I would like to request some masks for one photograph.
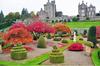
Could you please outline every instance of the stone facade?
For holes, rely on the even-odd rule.
[[[49,1],[45,4],[44,5],[44,11],[42,8],[38,13],[38,14],[41,20],[50,19],[50,20],[56,17],[56,7],[55,0],[51,1],[51,2],[48,0]]]
[[[78,11],[80,20],[92,19],[93,20],[94,19],[96,14],[96,10],[95,5],[94,7],[91,3],[90,6],[87,6],[87,2],[86,5],[83,0],[81,5],[80,2],[78,6]]]

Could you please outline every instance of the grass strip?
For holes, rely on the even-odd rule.
[[[100,59],[98,57],[98,51],[100,51],[100,49],[95,49],[92,53],[92,60],[95,66],[100,66]]]

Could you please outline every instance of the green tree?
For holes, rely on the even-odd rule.
[[[77,17],[73,17],[72,20],[72,21],[77,22],[78,20],[78,18]]]
[[[94,42],[93,43],[95,48],[96,46],[97,41],[96,36],[96,28],[97,27],[93,26],[89,28],[88,35],[88,41]]]
[[[2,10],[0,13],[0,23],[3,23],[4,19],[4,15]]]
[[[29,17],[31,15],[29,14],[27,9],[23,8],[22,11],[21,16],[22,20],[23,20]]]
[[[15,12],[15,16],[14,14],[15,19],[20,19],[21,17],[21,16],[19,12]]]
[[[10,22],[15,21],[15,14],[12,12],[9,13],[9,14],[5,16],[5,22]]]
[[[34,11],[31,11],[30,14],[31,17],[34,17],[35,15]]]

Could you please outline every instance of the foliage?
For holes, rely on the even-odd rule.
[[[4,19],[4,15],[2,10],[0,13],[0,24],[3,23]]]
[[[39,22],[34,22],[29,25],[27,26],[29,27],[27,27],[30,32],[34,32],[43,33],[55,33],[55,29],[50,25],[44,22],[38,21]]]
[[[97,27],[93,26],[89,28],[88,35],[88,41],[94,42],[93,43],[95,48],[96,46],[97,41],[96,36],[96,28]]]
[[[69,46],[68,50],[71,51],[83,51],[83,47],[82,44],[78,43],[74,43],[70,46]]]
[[[22,21],[23,20],[27,18],[30,17],[30,14],[29,14],[27,9],[25,8],[23,8],[21,14]]]
[[[83,35],[86,35],[87,34],[87,30],[84,30]]]
[[[95,66],[96,66],[100,65],[100,59],[98,57],[98,51],[100,51],[100,49],[95,49],[92,53],[92,60]]]
[[[61,50],[57,50],[59,49],[55,46],[54,45],[52,52],[50,54],[50,62],[53,63],[63,63],[64,61],[64,56],[62,52],[59,51]]]
[[[38,40],[38,44],[37,47],[40,48],[46,48],[46,42],[44,37],[42,36],[40,36]]]
[[[62,43],[68,43],[68,42],[65,38],[64,40],[63,38]]]
[[[9,30],[15,29],[18,28],[22,28],[27,29],[26,24],[25,26],[24,22],[20,22],[22,21],[18,22],[17,22],[12,25]]]
[[[56,41],[60,41],[61,39],[61,37],[56,37],[52,40]]]
[[[84,44],[85,45],[91,47],[93,47],[93,43],[89,41],[85,41]]]
[[[27,58],[27,52],[26,51],[21,44],[17,44],[16,46],[12,48],[11,54],[11,58],[15,60],[22,60]]]
[[[96,37],[99,38],[100,36],[100,26],[96,26]]]
[[[72,20],[72,21],[77,22],[78,20],[78,18],[77,17],[73,17]]]
[[[56,30],[56,32],[59,31],[70,33],[71,33],[71,31],[69,27],[62,23],[56,23],[54,27]]]
[[[98,57],[100,60],[100,49],[98,52]]]
[[[58,34],[54,34],[54,37],[60,37],[60,35]]]
[[[50,39],[52,38],[50,33],[48,33],[47,38]]]
[[[12,46],[13,45],[9,43],[9,44],[4,45],[2,48],[4,49],[8,48]]]
[[[25,29],[23,28],[15,28],[17,29],[13,29],[9,31],[5,34],[3,38],[5,41],[5,43],[10,43],[14,44],[21,43],[29,43],[33,41],[32,38],[31,34]]]

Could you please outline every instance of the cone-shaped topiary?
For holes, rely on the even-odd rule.
[[[40,36],[38,40],[38,44],[37,47],[40,48],[46,48],[46,44],[45,39],[43,36]]]
[[[89,41],[93,42],[94,46],[92,47],[96,47],[97,40],[96,37],[96,28],[97,27],[93,26],[89,28],[88,37],[88,41]]]
[[[27,58],[27,53],[26,49],[23,48],[22,44],[17,44],[16,46],[12,48],[11,53],[11,58],[15,60],[22,60]]]
[[[50,34],[51,33],[48,33],[47,38],[47,39],[51,39],[52,38]]]
[[[63,63],[64,61],[64,56],[62,52],[59,51],[61,50],[57,50],[59,49],[55,46],[54,45],[52,52],[50,54],[50,62],[53,63]]]

